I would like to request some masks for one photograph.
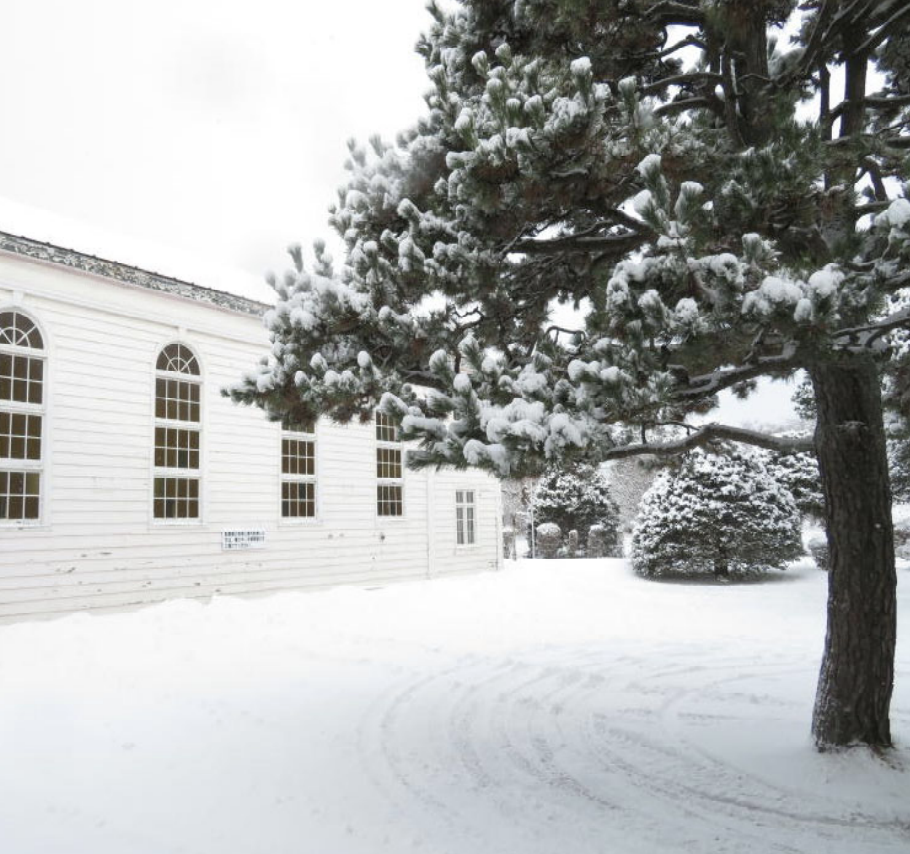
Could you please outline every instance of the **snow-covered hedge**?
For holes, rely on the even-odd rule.
[[[587,547],[587,556],[592,558],[607,557],[607,547],[605,529],[600,525],[592,525],[588,532]]]
[[[557,557],[561,543],[562,537],[562,533],[558,524],[551,522],[545,522],[537,527],[536,532],[536,537],[537,551],[538,555],[544,558],[553,558]]]
[[[599,525],[603,530],[603,549],[606,556],[621,556],[621,544],[618,509],[611,495],[608,481],[598,468],[588,465],[579,465],[572,469],[551,469],[541,478],[534,495],[534,517],[537,523],[553,522],[564,532],[579,531],[578,549],[588,552],[588,532],[593,525]]]
[[[824,517],[824,498],[818,461],[814,453],[796,453],[784,454],[765,452],[760,455],[765,466],[774,478],[791,493],[801,514],[811,519],[819,520]]]
[[[829,550],[827,538],[824,533],[814,535],[810,538],[807,544],[807,550],[812,557],[818,569],[826,571],[828,568]]]
[[[770,475],[757,454],[741,451],[714,455],[701,450],[687,455],[676,468],[663,472],[644,496],[632,538],[632,562],[637,573],[649,576],[710,573],[718,576],[779,568],[802,553],[799,512],[791,494]]]

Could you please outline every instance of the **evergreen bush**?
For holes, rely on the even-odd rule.
[[[605,555],[621,555],[618,508],[611,495],[607,479],[595,466],[579,465],[571,469],[552,469],[546,472],[540,481],[534,495],[534,518],[537,523],[554,522],[564,531],[588,532],[592,525],[600,525],[603,529]],[[578,547],[588,553],[587,536],[583,542],[580,533]]]
[[[813,520],[823,520],[825,513],[825,507],[822,483],[817,458],[814,453],[808,452],[784,454],[767,452],[762,457],[765,466],[774,479],[791,493],[801,514]]]
[[[590,527],[587,538],[587,556],[594,558],[605,557],[607,554],[607,550],[605,530],[602,525],[596,524]]]
[[[646,576],[713,574],[720,577],[781,567],[802,553],[799,512],[791,494],[771,476],[757,455],[739,451],[718,455],[698,450],[687,455],[678,467],[663,472],[644,496],[632,538],[632,560],[635,571]]]
[[[545,522],[537,527],[536,532],[536,546],[537,556],[545,558],[553,558],[557,557],[562,538],[562,533],[558,524],[551,522]]]

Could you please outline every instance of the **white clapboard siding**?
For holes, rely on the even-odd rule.
[[[317,423],[317,519],[285,520],[280,517],[280,429],[258,410],[234,405],[220,391],[254,366],[269,344],[260,318],[253,313],[104,278],[48,261],[38,261],[0,250],[0,311],[15,307],[36,320],[45,338],[48,361],[46,397],[42,520],[36,525],[18,527],[0,521],[0,620],[136,605],[178,597],[204,597],[322,587],[344,583],[368,585],[499,568],[501,560],[499,484],[478,472],[404,472],[405,517],[376,517],[376,449],[373,425]],[[188,345],[198,357],[202,374],[202,520],[179,523],[155,522],[152,509],[155,360],[162,346],[175,341]],[[460,548],[455,545],[455,490],[473,489],[477,497],[477,544]],[[241,551],[222,551],[223,529],[265,529],[266,547]]]

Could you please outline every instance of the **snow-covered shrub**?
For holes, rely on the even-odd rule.
[[[536,541],[537,553],[540,557],[547,558],[553,558],[557,557],[562,538],[562,533],[558,524],[551,522],[546,522],[537,526],[536,533]]]
[[[910,501],[910,439],[903,428],[898,435],[898,428],[894,427],[887,440],[887,448],[890,478],[893,498],[898,501]]]
[[[617,507],[611,495],[607,479],[596,467],[582,464],[570,469],[551,469],[541,478],[534,495],[534,516],[537,523],[550,522],[556,523],[563,531],[575,530],[586,533],[593,524],[601,525],[604,531],[605,551],[609,556],[621,551]],[[588,552],[587,541],[580,541],[578,546]]]
[[[823,533],[812,536],[807,543],[807,548],[818,569],[827,571],[829,565],[828,560],[829,554],[827,538]]]
[[[587,539],[587,551],[586,553],[588,557],[597,558],[606,556],[606,538],[605,531],[602,525],[596,524],[589,528]]]
[[[778,568],[802,554],[799,512],[791,494],[770,475],[757,454],[737,450],[718,455],[698,450],[687,455],[677,466],[662,473],[644,496],[632,538],[632,560],[635,571],[646,576],[713,573],[717,576]]]
[[[818,520],[824,518],[824,497],[817,457],[811,452],[783,454],[767,452],[762,455],[762,459],[770,474],[791,493],[799,510],[804,516]]]
[[[573,529],[567,534],[567,544],[566,546],[569,557],[575,557],[579,551],[579,535],[578,531]]]
[[[894,507],[892,512],[894,539],[894,546],[896,556],[903,559],[910,559],[910,512],[910,508],[906,505],[899,505]]]

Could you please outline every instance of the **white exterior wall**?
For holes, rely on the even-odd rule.
[[[41,524],[16,527],[0,521],[0,619],[152,602],[174,597],[202,597],[350,583],[373,585],[401,579],[498,568],[501,562],[499,482],[480,472],[404,472],[404,518],[379,518],[376,512],[376,448],[373,424],[340,426],[322,421],[317,425],[317,519],[283,520],[280,515],[280,429],[255,409],[240,407],[220,396],[220,390],[257,362],[268,343],[260,318],[0,252],[0,310],[17,307],[39,323],[47,351]],[[202,368],[201,519],[167,522],[152,519],[155,359],[163,346],[177,340],[192,347]],[[473,489],[477,497],[477,545],[458,548],[455,544],[455,489]],[[261,550],[221,551],[222,529],[265,528],[267,544]]]

